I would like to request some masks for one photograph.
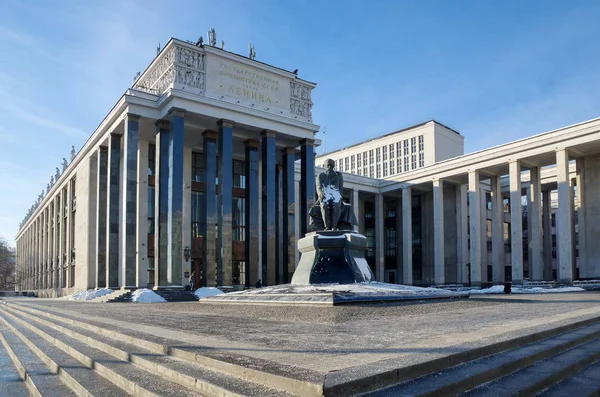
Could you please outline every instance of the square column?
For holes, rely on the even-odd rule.
[[[384,200],[382,194],[375,194],[375,239],[376,261],[375,265],[376,271],[376,280],[380,282],[385,282],[385,229],[384,224],[385,220],[384,211]]]
[[[275,182],[275,134],[273,131],[263,130],[261,134],[261,156],[262,200],[262,234],[261,238],[262,248],[262,265],[263,285],[276,285],[276,264],[275,252],[276,248],[275,201],[275,191],[276,187]]]
[[[510,207],[511,229],[511,255],[512,277],[512,283],[518,285],[523,284],[523,252],[522,229],[521,176],[521,166],[519,161],[512,161],[509,163],[510,195]]]
[[[128,113],[125,119],[125,127],[123,137],[123,190],[121,195],[123,214],[123,232],[121,236],[121,273],[120,278],[123,288],[129,288],[136,287],[137,237],[137,206],[138,198],[137,194],[138,176],[138,153],[139,141],[138,136],[139,120],[139,116],[134,114]]]
[[[569,171],[569,162],[568,151],[565,149],[556,150],[556,164],[557,174],[558,196],[557,222],[556,226],[557,232],[558,259],[557,270],[557,279],[560,284],[572,284],[573,278],[572,244],[573,240],[572,231],[572,215],[573,205],[570,182]]]
[[[480,286],[482,281],[481,274],[482,253],[481,250],[481,232],[482,228],[481,211],[481,197],[479,193],[479,172],[475,170],[476,171],[469,171],[468,176],[469,182],[468,189],[469,213],[470,247],[470,282],[471,286]]]
[[[283,251],[282,242],[282,201],[281,203],[282,195],[282,164],[276,164],[275,171],[275,231],[276,229],[275,238],[275,276],[276,284],[283,284],[283,278],[284,270],[282,258],[282,249]]]
[[[107,221],[108,177],[108,148],[101,146],[97,148],[97,187],[96,206],[97,210],[96,215],[96,266],[95,287],[99,288],[106,287],[106,269],[107,259],[106,255],[107,243]]]
[[[245,286],[250,287],[255,285],[258,279],[259,272],[258,253],[258,226],[259,222],[258,211],[259,207],[258,200],[258,154],[259,140],[249,139],[245,141],[245,170],[246,174],[245,221],[246,226],[245,253],[246,279]]]
[[[445,283],[445,257],[444,246],[445,242],[444,235],[444,210],[443,181],[439,179],[433,180],[433,218],[434,262],[434,283],[437,285],[441,285]]]
[[[586,178],[585,171],[585,157],[581,157],[576,159],[576,178],[577,194],[576,209],[578,213],[577,223],[579,254],[578,263],[579,261],[579,275],[582,279],[594,277],[594,273],[590,271],[589,263],[588,250],[587,251],[588,240],[591,236],[586,233],[587,227],[586,204],[584,199],[585,195],[585,190],[584,179]],[[589,242],[593,244],[593,240]]]
[[[300,141],[301,151],[301,169],[300,192],[300,238],[303,238],[308,231],[309,223],[309,211],[315,203],[315,186],[314,151],[314,139],[304,139]]]
[[[352,204],[352,210],[355,216],[358,220],[358,225],[354,226],[354,231],[358,231],[359,230],[359,226],[362,223],[360,219],[358,219],[359,217],[359,190],[357,189],[353,189],[352,192],[352,201],[351,206]]]
[[[530,183],[528,203],[531,205],[528,209],[528,220],[530,223],[530,229],[528,230],[529,252],[529,257],[530,279],[537,281],[543,279],[542,241],[541,197],[541,177],[539,167],[534,167],[530,169]]]
[[[61,247],[60,240],[61,239],[60,228],[62,211],[61,210],[62,204],[60,199],[61,195],[60,190],[54,201],[55,203],[55,211],[54,244],[54,263],[52,275],[52,288],[56,289],[60,287],[59,281],[59,273],[61,266],[61,255],[60,251]]]
[[[413,285],[413,269],[412,246],[412,192],[410,187],[402,187],[402,250],[403,256],[402,260],[403,264],[403,284],[408,285]]]
[[[217,265],[216,240],[217,214],[216,178],[217,176],[217,156],[216,152],[217,148],[217,132],[206,130],[203,134],[203,174],[204,188],[203,212],[204,216],[201,220],[201,232],[203,237],[202,244],[203,259],[202,268],[202,281],[204,286],[211,287],[217,286]]]
[[[496,176],[491,178],[492,202],[492,281],[494,284],[503,283],[505,280],[505,263],[504,240],[504,212],[502,195],[501,190],[501,181],[500,177]]]
[[[171,108],[168,113],[171,117],[171,130],[169,135],[168,158],[168,180],[167,184],[168,188],[168,203],[167,234],[168,238],[167,249],[167,284],[171,287],[183,287],[182,278],[183,252],[183,233],[182,229],[183,219],[183,152],[184,118],[185,110],[175,108]]]
[[[156,144],[155,190],[155,225],[154,264],[155,272],[154,289],[168,285],[167,273],[168,273],[167,263],[168,237],[168,191],[169,159],[170,123],[166,120],[159,120],[155,123],[157,127]]]
[[[289,147],[282,150],[282,193],[283,217],[282,221],[283,239],[283,246],[282,251],[284,274],[283,283],[289,283],[295,270],[295,252],[296,248],[295,225],[295,183],[294,179],[295,175],[295,152],[294,148]]]
[[[396,234],[395,238],[396,248],[395,252],[396,256],[396,284],[403,284],[403,280],[402,261],[403,254],[402,245],[403,245],[402,238],[402,200],[398,197],[395,202],[395,212],[396,216],[395,221]]]
[[[551,210],[551,190],[544,190],[542,193],[542,213],[543,235],[543,280],[547,281],[551,281],[554,279],[553,275],[552,252],[552,245]]]
[[[217,285],[232,285],[232,220],[232,197],[233,175],[232,155],[233,137],[233,121],[222,119],[217,122],[218,128],[218,187],[219,191],[217,203],[218,207],[217,264]]]
[[[135,285],[140,288],[147,286],[148,282],[148,224],[148,171],[149,141],[145,140],[139,140],[137,152],[137,188],[136,192],[137,200],[136,216],[137,220],[136,227],[136,243],[137,249],[135,261]]]
[[[107,206],[106,252],[106,275],[107,287],[113,289],[119,288],[119,220],[120,198],[120,166],[121,136],[113,133],[109,135],[108,162]]]

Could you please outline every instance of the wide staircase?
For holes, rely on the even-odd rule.
[[[443,358],[406,367],[392,368],[377,375],[364,371],[365,375],[346,377],[342,374],[330,373],[319,379],[303,379],[300,372],[238,360],[221,359],[205,347],[186,345],[178,341],[141,332],[132,328],[125,329],[51,310],[39,310],[33,306],[1,302],[0,310],[0,396],[220,396],[427,396],[514,396],[600,396],[600,318],[590,319],[464,352],[455,353]]]

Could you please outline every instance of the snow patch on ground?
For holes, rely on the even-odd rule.
[[[201,287],[203,288],[199,288],[193,293],[199,298],[223,294],[223,293],[224,292],[217,288],[213,287]]]
[[[427,288],[404,285],[382,283],[378,282],[364,282],[366,283],[343,284],[298,285],[288,284],[229,293],[230,294],[272,294],[285,293],[289,294],[334,293],[358,293],[362,294],[393,295],[403,294],[410,295],[417,295],[421,294],[426,295],[438,294],[443,295],[452,295],[457,293],[447,290],[436,288]]]
[[[534,287],[526,288],[522,287],[512,286],[511,293],[516,294],[526,294],[549,293],[579,292],[586,290],[579,287],[566,287],[550,288]],[[460,292],[465,292],[471,294],[497,294],[504,293],[504,286],[500,285],[496,285],[489,288],[483,289],[460,289]]]
[[[106,288],[96,289],[91,289],[84,291],[80,291],[73,294],[67,299],[71,300],[83,300],[85,301],[90,300],[112,293],[114,290]]]
[[[159,295],[153,291],[145,288],[143,289],[138,289],[132,293],[132,301],[139,303],[160,303],[167,301]]]

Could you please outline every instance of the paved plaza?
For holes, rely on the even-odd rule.
[[[501,295],[478,296],[454,301],[436,301],[405,303],[390,306],[370,305],[335,307],[244,305],[205,305],[197,302],[150,304],[123,303],[103,304],[55,299],[19,299],[12,302],[98,323],[103,329],[108,326],[131,333],[139,332],[160,337],[186,345],[203,347],[222,357],[244,357],[258,362],[265,360],[281,367],[282,372],[302,370],[303,378],[317,377],[325,373],[355,367],[360,371],[376,370],[386,366],[402,367],[579,321],[600,316],[600,292],[582,292],[578,293]]]

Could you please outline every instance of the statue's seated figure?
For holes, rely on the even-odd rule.
[[[309,211],[309,213],[314,230],[318,231],[323,230],[352,230],[354,225],[358,225],[350,204],[342,202],[343,182],[343,178],[342,173],[334,170],[335,162],[331,159],[327,159],[325,163],[327,170],[319,175],[316,181],[316,188],[318,199],[315,205]]]

